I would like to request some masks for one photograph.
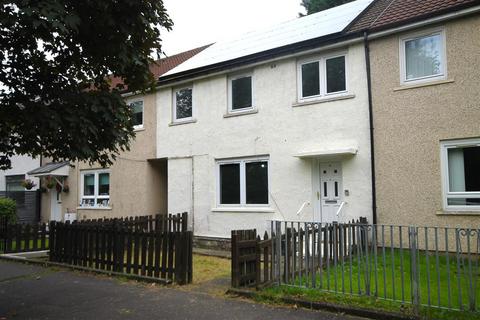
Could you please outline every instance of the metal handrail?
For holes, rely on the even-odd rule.
[[[342,201],[340,206],[336,213],[337,219],[339,216],[340,212],[343,208],[346,203],[345,201]]]
[[[299,209],[296,214],[297,216],[300,215],[300,214],[306,206],[310,205],[310,202],[307,201],[303,203]]]

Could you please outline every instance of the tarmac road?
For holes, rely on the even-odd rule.
[[[300,319],[361,319],[332,313],[271,306],[253,303],[239,299],[224,298],[187,290],[144,284],[85,273],[50,268],[0,260],[0,320],[19,319],[196,319],[200,320],[229,319],[295,320]]]

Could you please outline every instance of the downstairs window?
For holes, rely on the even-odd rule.
[[[269,205],[268,161],[268,158],[250,158],[236,160],[220,161],[217,163],[218,169],[218,204],[222,206],[244,206]]]
[[[444,204],[446,210],[480,210],[480,138],[473,140],[462,140],[443,142],[441,146],[442,150],[442,168],[444,180]]]

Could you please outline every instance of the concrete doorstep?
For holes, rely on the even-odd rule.
[[[393,320],[415,320],[418,318],[411,317],[396,313],[392,313],[379,310],[366,309],[352,306],[339,305],[323,302],[316,302],[293,298],[284,297],[286,298],[280,298],[280,301],[285,304],[313,310],[322,310],[332,312],[345,314],[373,319],[377,319],[382,320],[386,319]],[[231,288],[227,290],[227,294],[239,296],[246,298],[253,299],[259,296],[256,291]]]

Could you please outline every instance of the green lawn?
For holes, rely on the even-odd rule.
[[[431,308],[422,306],[417,315],[411,305],[372,297],[338,294],[322,291],[315,288],[304,288],[281,285],[283,286],[275,286],[262,290],[255,295],[255,300],[260,302],[277,304],[282,302],[281,298],[292,298],[307,301],[327,303],[346,306],[352,308],[370,309],[374,311],[381,311],[397,313],[407,316],[414,317],[421,319],[469,320],[480,320],[480,313],[475,312],[448,310],[436,308]]]
[[[316,290],[320,287],[324,291],[353,295],[368,295],[386,300],[391,300],[408,303],[412,301],[411,263],[409,251],[395,249],[392,254],[389,248],[384,254],[379,248],[376,261],[371,255],[367,258],[363,256],[355,255],[342,261],[338,261],[336,266],[331,265],[327,268],[317,268],[315,274],[303,275],[290,280],[288,284],[304,286],[312,288],[314,283]],[[468,310],[471,305],[475,304],[476,310],[480,309],[480,292],[478,260],[471,261],[471,266],[466,258],[461,258],[460,264],[457,263],[457,257],[453,255],[448,256],[448,264],[446,255],[439,254],[437,263],[437,256],[433,253],[420,252],[418,259],[420,303],[424,305],[438,306],[453,309],[463,309]]]

